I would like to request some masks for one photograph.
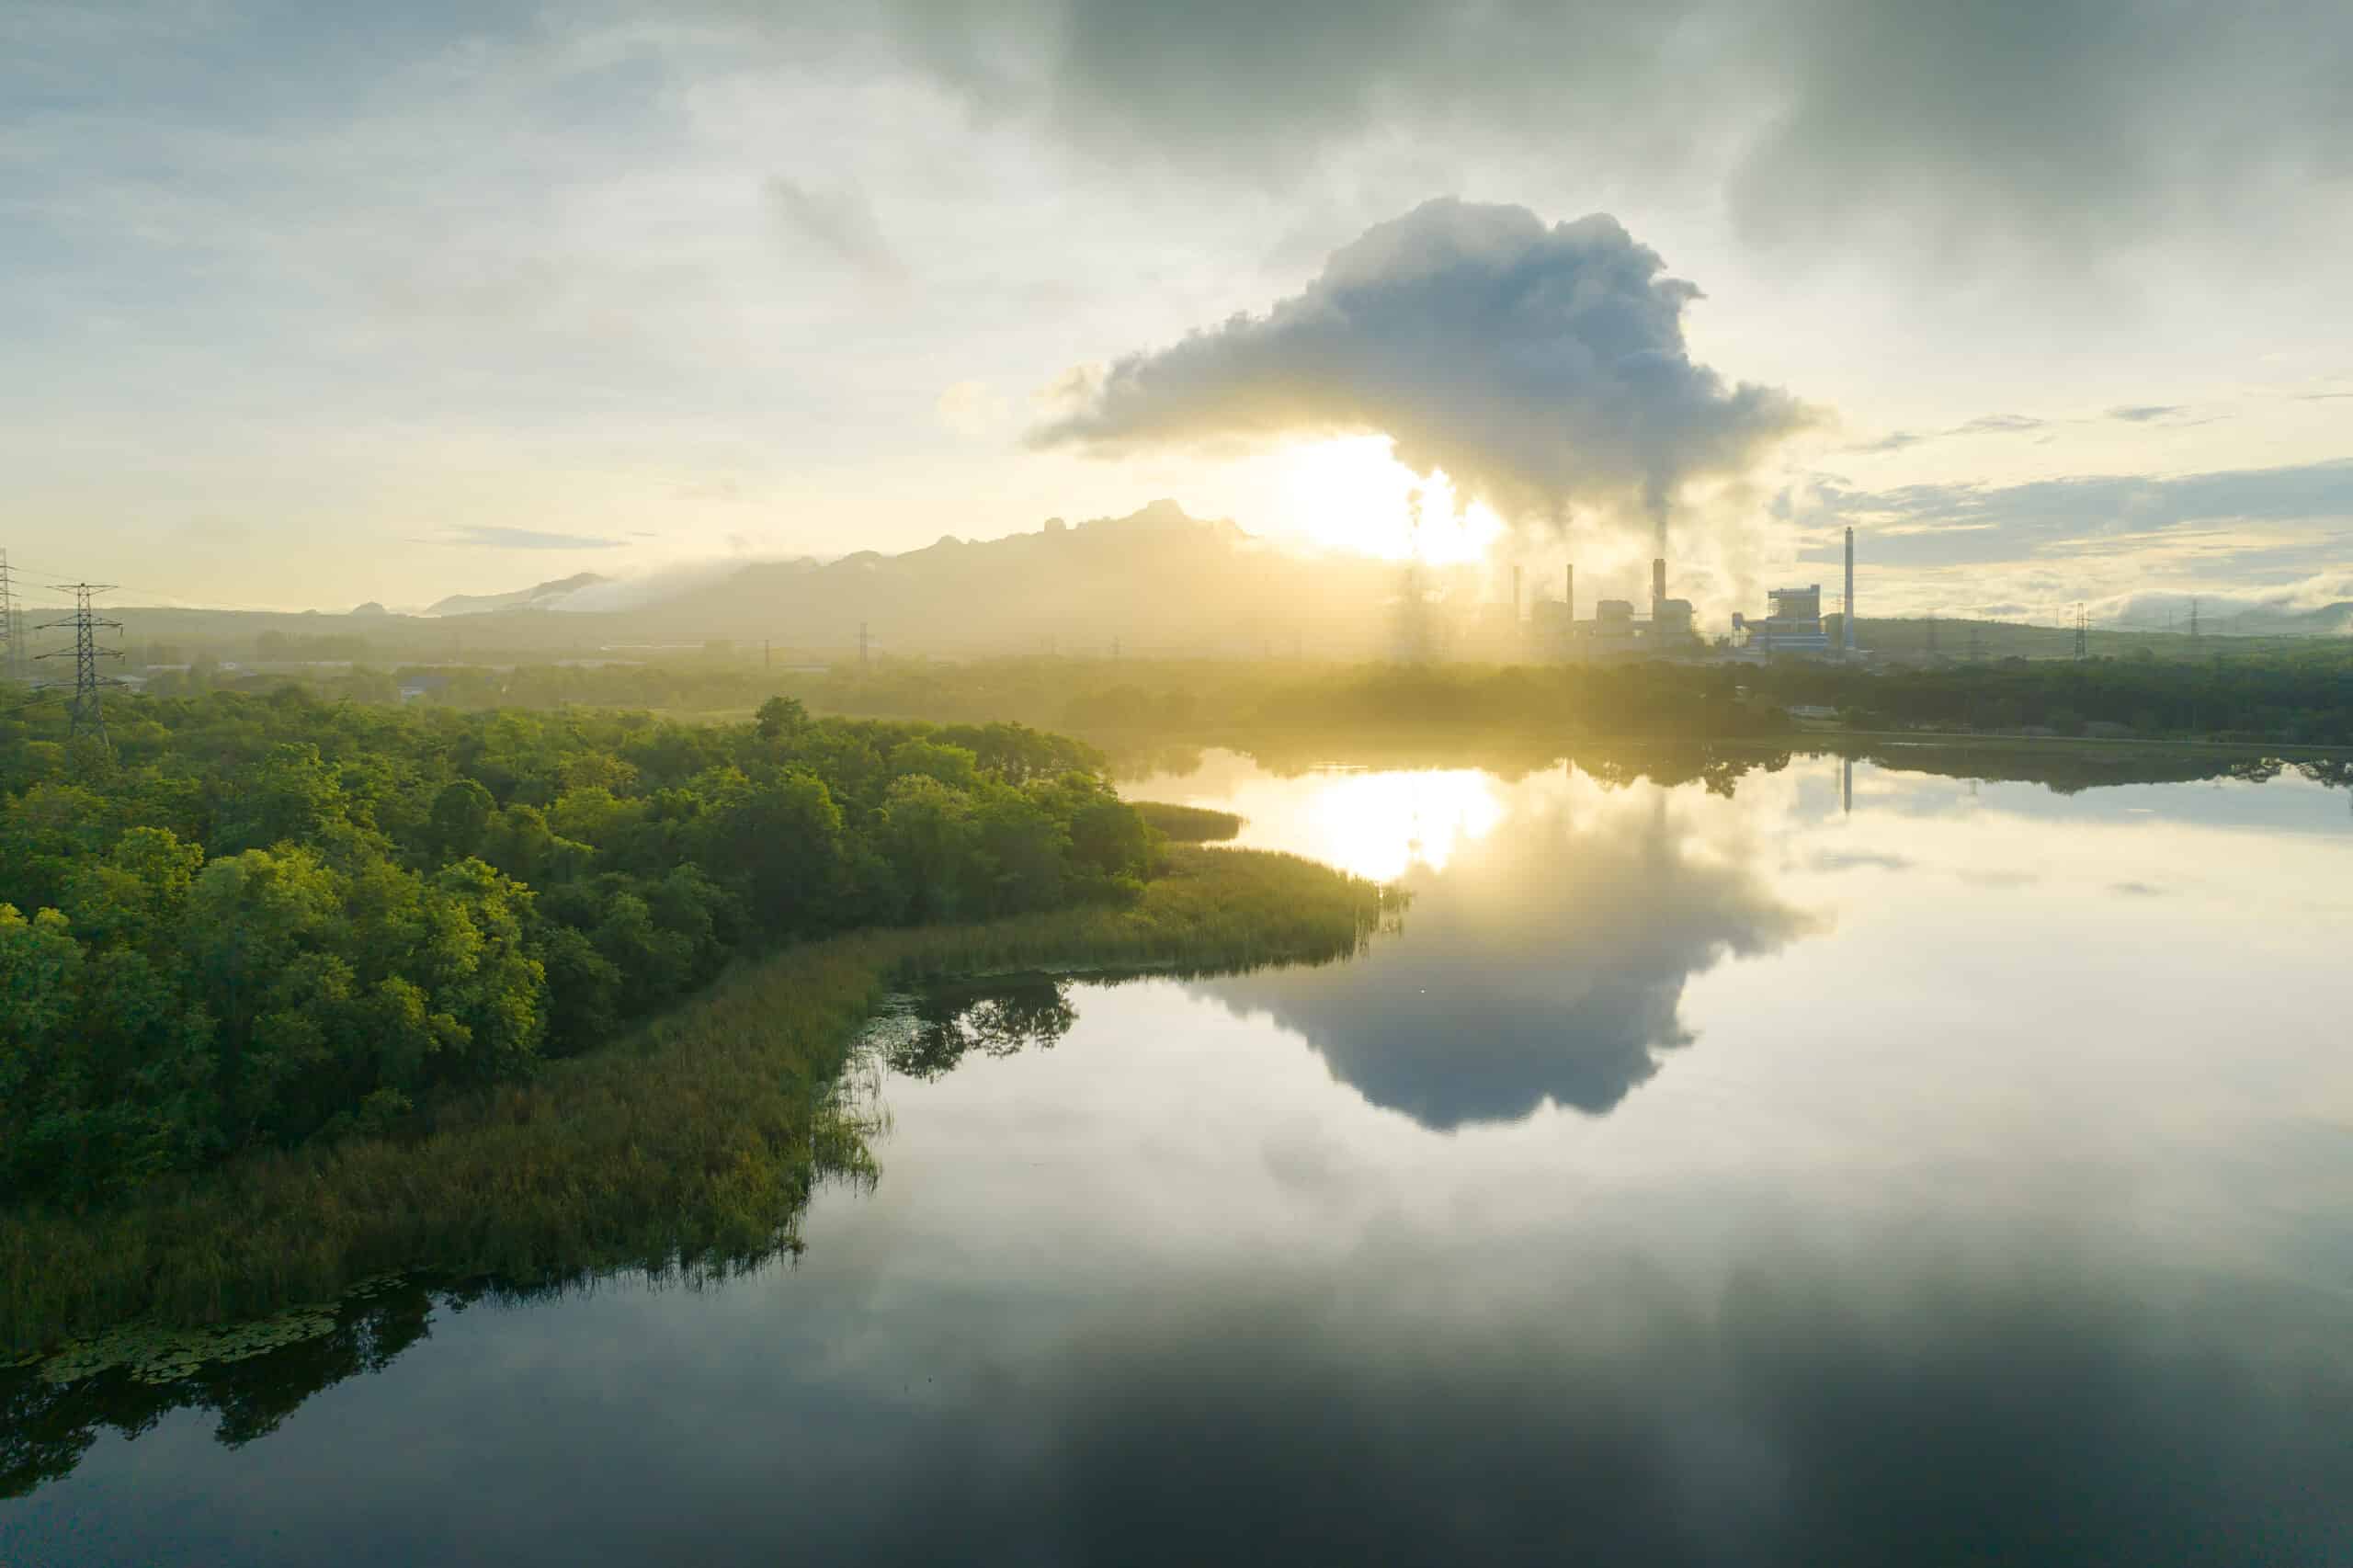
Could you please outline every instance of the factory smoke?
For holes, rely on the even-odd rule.
[[[1780,389],[1725,380],[1687,352],[1682,312],[1701,292],[1692,283],[1664,276],[1661,257],[1605,213],[1547,226],[1526,208],[1438,199],[1373,228],[1333,254],[1316,279],[1262,315],[1240,314],[1159,351],[1133,354],[1092,375],[1073,378],[1077,405],[1030,432],[1030,444],[1112,453],[1154,447],[1374,433],[1390,437],[1397,460],[1425,475],[1443,470],[1461,501],[1483,501],[1514,527],[1563,523],[1571,512],[1663,530],[1666,515],[1687,483],[1744,476],[1776,442],[1815,421],[1816,412]]]

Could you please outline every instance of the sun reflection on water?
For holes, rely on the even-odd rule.
[[[1376,881],[1393,881],[1415,865],[1441,871],[1461,846],[1485,837],[1506,814],[1493,777],[1476,769],[1375,772],[1337,767],[1316,771],[1313,788],[1283,787],[1235,803],[1247,821],[1237,842],[1245,846],[1286,847]]]

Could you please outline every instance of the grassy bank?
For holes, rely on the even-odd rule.
[[[529,1081],[442,1103],[394,1138],[358,1138],[249,1157],[208,1174],[159,1184],[120,1206],[86,1212],[29,1204],[0,1215],[0,1354],[18,1353],[134,1319],[174,1324],[215,1324],[335,1297],[357,1281],[392,1270],[424,1269],[532,1280],[615,1266],[722,1270],[793,1244],[792,1227],[822,1175],[870,1169],[854,1119],[835,1101],[834,1087],[860,1024],[892,985],[925,978],[1011,971],[1160,966],[1185,972],[1326,959],[1351,951],[1379,918],[1378,890],[1310,861],[1267,853],[1178,847],[1133,905],[1063,911],[973,924],[862,932],[799,946],[730,971],[703,994],[611,1047],[550,1066]]]

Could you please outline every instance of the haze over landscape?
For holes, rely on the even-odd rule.
[[[1844,524],[1868,530],[1878,608],[2059,620],[2076,599],[2110,619],[2177,603],[2307,609],[2351,599],[2353,335],[2327,261],[2353,242],[2346,17],[2324,2],[2165,16],[2120,3],[1913,10],[1809,0],[1763,6],[1187,8],[1029,0],[980,17],[949,6],[312,7],[16,4],[5,15],[0,316],[13,347],[0,452],[13,480],[0,529],[29,581],[119,582],[118,601],[332,609],[509,592],[584,571],[627,580],[721,560],[829,558],[1129,514],[1161,496],[1293,550],[1406,554],[1415,489],[1429,556],[1574,555],[1631,592],[1665,511],[1681,591],[1718,612],[1828,571]]]

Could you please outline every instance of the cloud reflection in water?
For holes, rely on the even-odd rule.
[[[1338,1076],[1370,1098],[1434,1129],[1521,1119],[1549,1102],[1605,1114],[1657,1069],[1656,1051],[1692,1042],[1678,1009],[1687,981],[1730,955],[1765,954],[1817,927],[1817,918],[1780,901],[1755,868],[1756,846],[1733,803],[1694,790],[1672,791],[1646,783],[1609,791],[1579,774],[1529,780],[1482,835],[1449,835],[1445,863],[1415,862],[1397,881],[1414,896],[1403,930],[1350,964],[1202,981],[1196,989],[1238,1012],[1264,1012],[1305,1038]]]

